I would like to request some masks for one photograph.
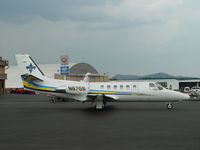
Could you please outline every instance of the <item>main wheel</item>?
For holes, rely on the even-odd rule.
[[[104,109],[105,105],[103,104],[98,104],[94,107],[98,110]]]
[[[56,99],[55,98],[51,98],[51,102],[54,103],[56,103]]]
[[[167,104],[167,109],[171,110],[173,107],[174,106],[170,103]]]

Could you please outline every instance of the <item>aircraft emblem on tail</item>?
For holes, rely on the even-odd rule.
[[[34,69],[35,71],[36,67],[32,65],[32,64],[31,62],[29,66],[26,66],[26,68],[31,74],[33,71]]]

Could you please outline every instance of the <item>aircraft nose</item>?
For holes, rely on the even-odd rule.
[[[190,98],[191,97],[187,94],[181,93],[180,97],[182,101],[183,100],[189,100]]]

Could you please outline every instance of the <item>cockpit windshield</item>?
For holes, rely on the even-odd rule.
[[[160,84],[156,83],[149,83],[149,88],[152,90],[163,90],[163,88]]]
[[[156,83],[155,83],[159,90],[163,90],[163,88],[160,84]]]

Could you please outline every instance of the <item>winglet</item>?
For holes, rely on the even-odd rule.
[[[84,77],[83,82],[89,82],[89,75],[90,77],[91,73],[86,73],[85,78]]]

